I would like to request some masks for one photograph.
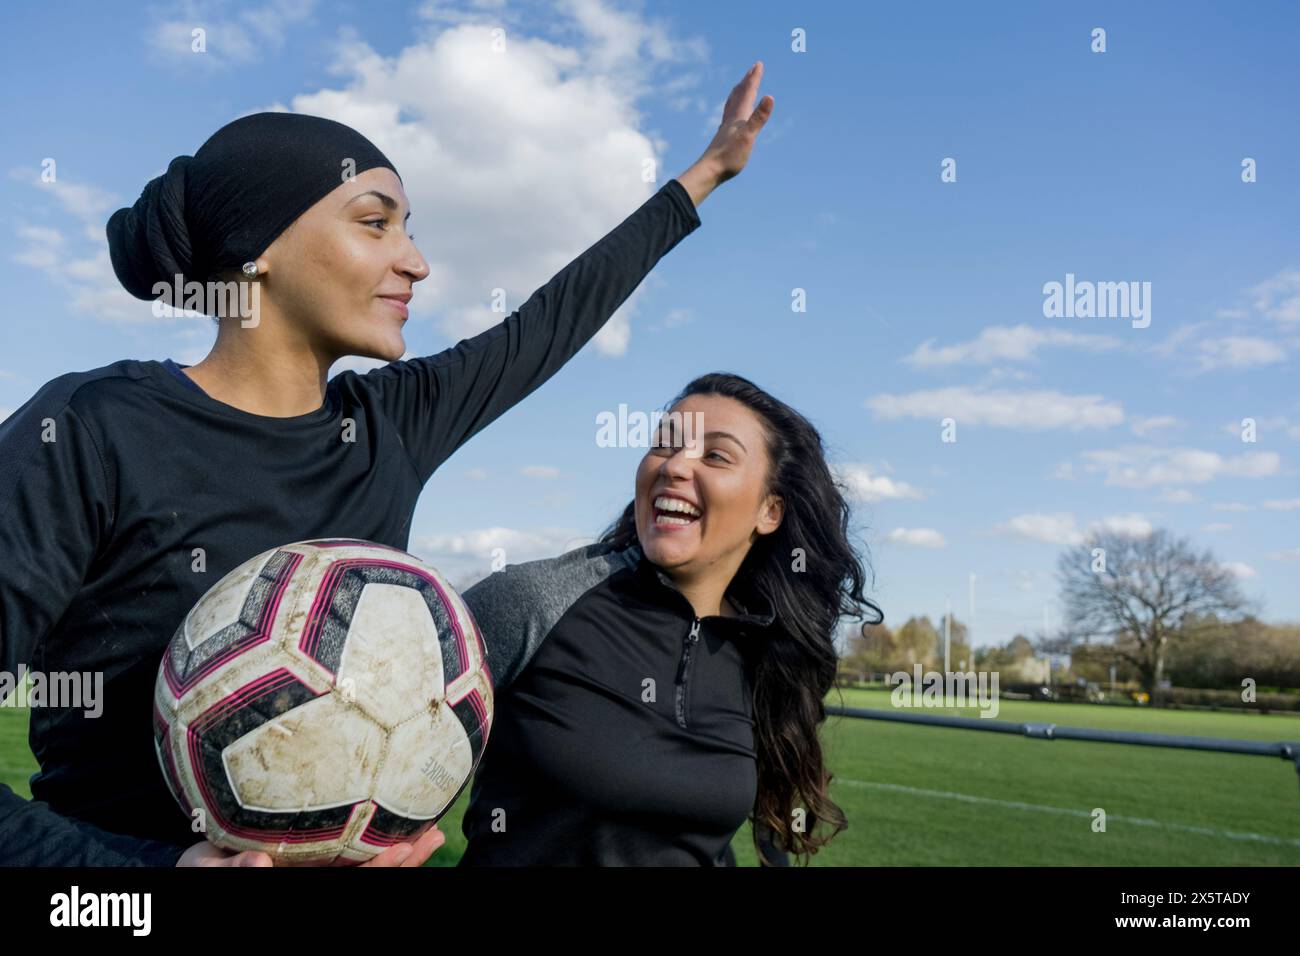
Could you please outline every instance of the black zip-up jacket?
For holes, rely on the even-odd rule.
[[[701,223],[689,194],[675,178],[551,279],[501,324],[435,355],[392,363],[364,374],[347,371],[330,379],[321,409],[282,419],[243,412],[181,382],[160,362],[130,360],[54,378],[0,425],[0,671],[103,674],[102,712],[96,717],[77,707],[31,709],[29,741],[41,769],[31,780],[32,802],[0,783],[0,865],[171,865],[201,837],[166,788],[151,739],[154,679],[166,645],[195,602],[227,572],[258,553],[292,541],[351,536],[406,550],[417,497],[435,469],[466,441],[550,378],[592,337],[662,257]]]
[[[754,807],[757,786],[751,670],[775,619],[769,602],[734,583],[726,596],[740,615],[697,617],[690,602],[636,544],[621,550],[600,542],[550,559],[505,566],[463,594],[485,637],[496,687],[494,723],[471,789],[471,802],[461,825],[469,843],[460,865],[584,865],[689,866],[735,865],[729,844]]]

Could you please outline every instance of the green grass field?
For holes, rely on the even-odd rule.
[[[812,865],[856,866],[973,865],[1214,865],[1300,865],[1300,783],[1293,763],[1279,759],[1113,744],[1034,740],[1016,736],[831,716],[822,734],[834,778],[831,794],[849,819],[849,827],[812,859]],[[1269,741],[1300,741],[1300,718],[1294,716],[1178,711],[1056,703],[1000,701],[999,720]],[[26,743],[26,712],[0,707],[0,779],[27,797],[27,779],[37,769]],[[469,788],[440,823],[448,842],[428,861],[430,866],[454,865],[465,848],[460,823]],[[853,707],[888,708],[886,691],[834,690],[827,703]],[[733,843],[740,865],[757,865],[747,824]],[[1106,833],[1092,832],[1092,810],[1101,807],[1107,815]],[[953,711],[963,716],[978,716],[977,710]]]

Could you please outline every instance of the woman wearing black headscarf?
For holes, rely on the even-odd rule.
[[[553,278],[501,324],[436,355],[401,362],[407,300],[430,268],[403,227],[409,208],[401,179],[383,153],[356,131],[323,118],[283,113],[256,113],[223,126],[191,157],[179,157],[107,226],[114,270],[130,293],[147,300],[181,287],[188,308],[191,283],[252,282],[252,295],[216,308],[221,328],[211,353],[192,369],[157,361],[123,360],[96,370],[64,374],[47,383],[0,427],[0,670],[103,675],[99,710],[33,707],[29,740],[40,766],[29,803],[0,784],[0,862],[12,865],[270,865],[266,853],[226,854],[201,839],[167,791],[152,748],[150,701],[159,661],[175,627],[212,584],[249,557],[289,541],[333,537],[359,538],[406,549],[417,496],[436,468],[463,443],[548,379],[593,336],[660,258],[700,224],[695,208],[713,188],[740,172],[774,104],[769,96],[753,107],[762,67],[757,63],[731,92],[718,133],[699,160]],[[414,844],[397,844],[366,865],[419,866],[443,840],[433,827]],[[328,368],[346,354],[387,359],[390,364],[363,375],[347,371],[327,381]]]

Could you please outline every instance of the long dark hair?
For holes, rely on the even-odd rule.
[[[770,465],[764,494],[780,495],[784,501],[783,519],[778,529],[757,539],[737,572],[736,581],[770,600],[777,617],[755,662],[753,687],[756,730],[758,791],[751,819],[760,865],[768,864],[759,842],[761,830],[771,834],[776,848],[796,854],[803,863],[849,824],[829,795],[830,781],[817,731],[825,716],[824,699],[835,682],[838,658],[832,634],[842,615],[861,620],[868,609],[882,622],[882,610],[863,595],[867,568],[850,540],[850,509],[843,490],[828,466],[820,433],[803,415],[741,376],[718,372],[691,380],[669,407],[692,395],[717,395],[735,399],[754,411],[762,424]],[[634,500],[599,539],[623,548],[637,542]]]

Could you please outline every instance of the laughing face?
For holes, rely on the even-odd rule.
[[[647,559],[674,575],[735,574],[758,535],[772,533],[780,524],[783,504],[780,497],[766,493],[769,459],[763,422],[756,413],[734,398],[716,395],[690,395],[678,402],[662,420],[656,440],[642,460],[636,475],[635,516],[637,535]]]

